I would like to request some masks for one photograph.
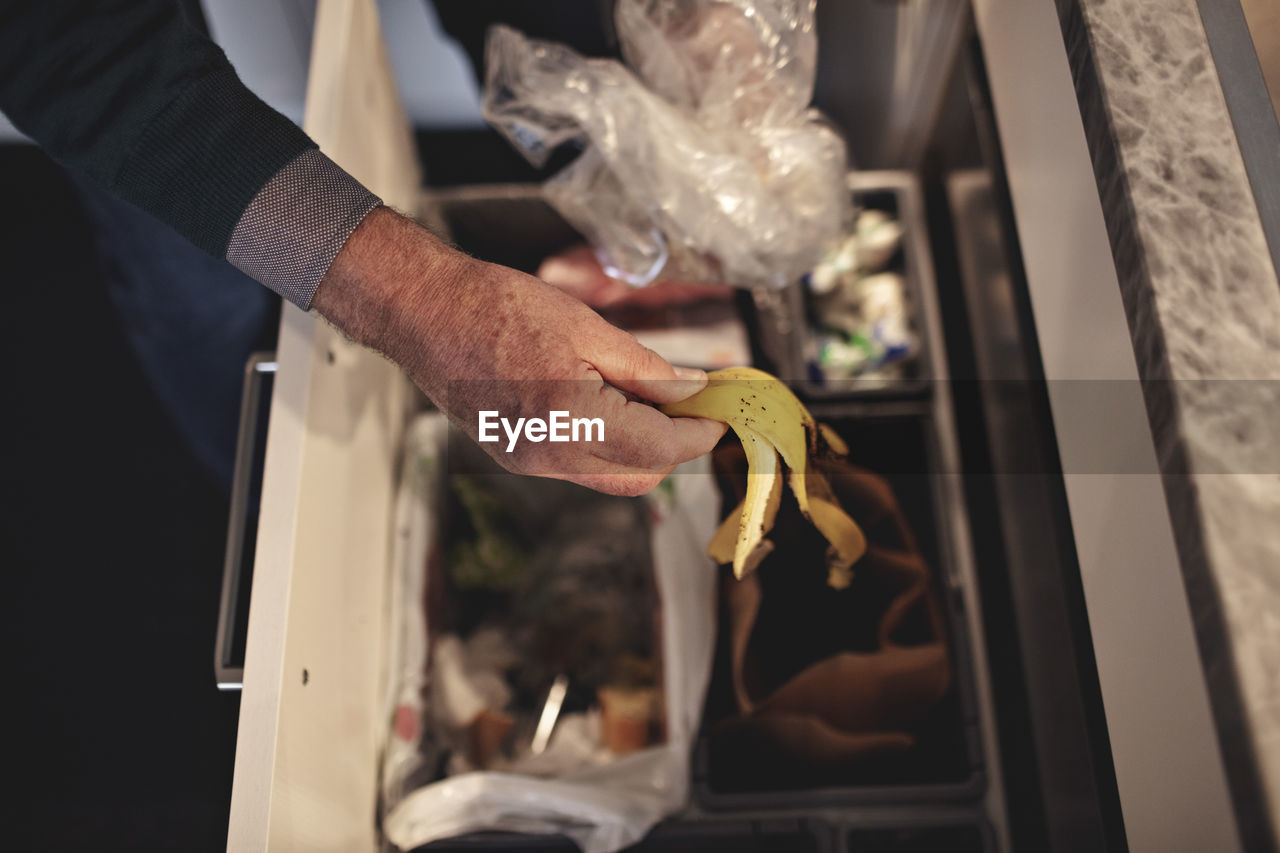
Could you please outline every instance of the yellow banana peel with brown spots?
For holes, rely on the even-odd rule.
[[[742,443],[749,465],[746,496],[737,511],[729,514],[711,540],[708,551],[717,562],[732,563],[737,578],[753,570],[774,545],[766,538],[774,523],[781,499],[782,485],[779,457],[787,469],[787,479],[801,512],[827,539],[828,584],[836,588],[847,587],[852,578],[851,566],[866,552],[866,539],[857,523],[841,508],[824,476],[809,463],[821,453],[848,454],[847,446],[832,430],[816,423],[805,407],[781,380],[755,368],[737,367],[710,372],[707,387],[686,400],[660,407],[666,415],[709,418],[728,424]]]

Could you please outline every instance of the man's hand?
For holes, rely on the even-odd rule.
[[[406,369],[413,381],[472,438],[477,438],[479,410],[494,410],[513,423],[520,417],[547,417],[550,411],[568,411],[573,418],[600,418],[604,424],[604,442],[521,442],[509,453],[506,439],[481,445],[509,471],[569,480],[611,494],[636,495],[648,492],[677,464],[708,452],[724,432],[724,424],[703,419],[669,418],[644,402],[669,403],[688,397],[706,384],[705,373],[674,367],[578,301],[539,280],[507,268],[475,260],[443,244],[419,226],[383,207],[372,212],[345,244],[316,293],[313,306],[354,340],[379,350]]]

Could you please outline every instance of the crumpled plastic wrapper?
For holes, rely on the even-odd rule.
[[[906,280],[899,272],[883,270],[900,248],[904,228],[883,211],[868,209],[857,214],[852,231],[804,279],[811,299],[809,315],[816,324],[805,343],[805,356],[825,381],[840,381],[857,377],[867,379],[900,378],[908,364],[919,354],[919,339],[914,330]]]
[[[626,62],[585,58],[562,45],[529,39],[505,26],[493,27],[487,40],[485,116],[537,167],[561,144],[577,143],[583,153],[544,186],[547,200],[593,244],[607,273],[636,286],[660,277],[781,288],[809,270],[841,234],[850,210],[845,184],[846,148],[843,139],[816,110],[810,109],[816,65],[815,0],[617,0],[616,25]]]

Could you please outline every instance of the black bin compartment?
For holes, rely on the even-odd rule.
[[[996,849],[989,826],[983,821],[976,821],[972,823],[931,825],[914,824],[884,828],[852,828],[844,836],[844,853],[987,853]]]
[[[783,325],[790,329],[787,367],[782,375],[801,396],[814,401],[863,401],[923,398],[930,394],[935,376],[932,368],[933,348],[941,345],[930,338],[925,304],[936,288],[918,181],[912,173],[899,171],[852,172],[848,178],[853,202],[856,208],[885,212],[903,227],[902,245],[881,271],[896,273],[904,278],[910,326],[920,345],[914,358],[904,365],[901,376],[884,379],[861,378],[833,381],[826,380],[806,356],[807,343],[816,334],[815,313],[807,285],[801,281],[793,282],[787,289],[781,306],[791,316]]]
[[[722,618],[700,739],[693,754],[694,800],[707,810],[825,809],[872,803],[919,803],[968,801],[980,797],[985,790],[974,682],[962,598],[953,586],[954,544],[942,503],[933,426],[926,409],[884,415],[883,409],[845,407],[813,411],[818,420],[834,428],[850,445],[849,461],[883,476],[890,484],[930,573],[930,584],[942,607],[952,675],[951,686],[942,701],[911,729],[918,741],[909,752],[860,763],[857,768],[796,779],[784,760],[776,760],[738,743],[720,750],[706,732],[718,722],[737,714],[732,692],[726,627]],[[795,611],[796,632],[820,633],[825,629],[814,620],[845,618],[844,613]],[[850,598],[849,636],[868,634],[866,627],[856,624],[856,598]],[[857,565],[850,593],[857,591]]]
[[[673,820],[657,825],[641,842],[626,849],[623,853],[828,853],[831,849],[828,827],[800,820],[755,822],[751,821],[701,822]],[[517,851],[521,853],[579,853],[579,848],[566,837],[502,833],[476,833],[468,836],[436,842],[417,849],[422,853],[471,853],[475,851]]]

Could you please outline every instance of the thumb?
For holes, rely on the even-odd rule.
[[[694,368],[674,367],[654,351],[643,346],[629,333],[611,327],[610,334],[601,338],[587,358],[601,375],[610,385],[654,403],[661,404],[678,402],[700,391],[707,383],[706,372]]]

